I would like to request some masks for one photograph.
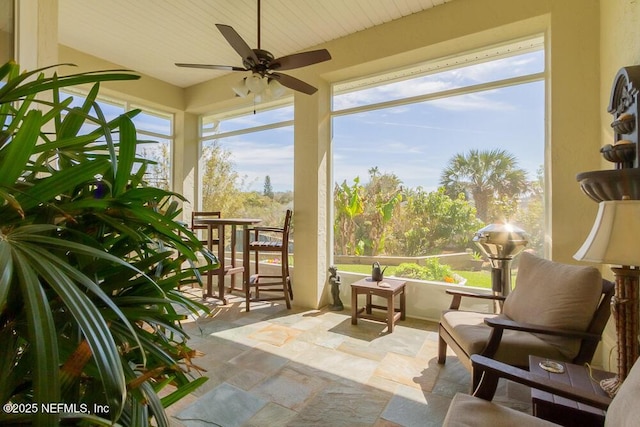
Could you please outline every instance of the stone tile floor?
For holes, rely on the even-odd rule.
[[[190,346],[202,354],[191,362],[204,370],[209,380],[195,392],[168,409],[172,424],[177,427],[216,426],[232,427],[267,426],[369,426],[380,427],[403,426],[440,426],[455,392],[469,392],[470,375],[451,352],[445,365],[437,365],[437,323],[414,319],[401,320],[389,335],[385,324],[363,320],[352,326],[348,310],[337,312],[294,308],[288,311],[283,304],[252,303],[250,313],[244,311],[244,298],[229,294],[229,304],[221,305],[210,299],[212,311],[210,315],[185,322],[184,326],[191,337]],[[527,389],[502,385],[494,401],[527,412],[531,410]]]

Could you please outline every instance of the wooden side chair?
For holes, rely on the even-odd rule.
[[[492,295],[479,295],[468,292],[447,291],[453,298],[450,308],[442,313],[439,326],[438,364],[445,364],[447,347],[451,347],[463,365],[472,372],[473,388],[477,387],[480,377],[472,368],[471,355],[478,354],[521,368],[528,368],[528,355],[534,355],[581,365],[591,361],[610,314],[610,301],[613,295],[614,284],[602,278],[600,272],[594,267],[563,264],[540,258],[528,253],[521,253],[515,289],[504,299],[503,314],[496,314],[459,310],[462,297],[497,298]]]
[[[190,227],[193,232],[198,234],[198,230],[207,230],[207,225],[199,224],[195,223],[197,219],[215,218],[221,218],[221,211],[192,211],[191,216],[191,223]],[[212,241],[212,245],[217,245],[219,241],[217,236],[213,236]],[[204,236],[204,238],[200,238],[201,243],[208,244],[207,236]]]
[[[245,229],[243,251],[244,249],[244,285],[246,301],[246,311],[250,311],[250,301],[259,301],[284,300],[290,310],[293,297],[289,268],[289,238],[292,216],[292,210],[287,210],[283,227],[269,227],[259,226]],[[280,256],[281,266],[280,274],[261,274],[260,269],[260,253],[268,253]],[[254,275],[250,274],[250,260],[252,253],[254,257]],[[260,295],[261,290],[267,292],[269,296]],[[274,297],[273,293],[283,293]]]

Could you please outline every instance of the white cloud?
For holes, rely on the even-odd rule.
[[[431,101],[431,104],[439,108],[451,111],[487,110],[498,111],[508,111],[514,108],[511,104],[494,100],[487,96],[495,91],[486,91],[484,92],[473,93],[454,97],[443,98]]]

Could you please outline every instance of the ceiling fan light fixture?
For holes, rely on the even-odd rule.
[[[257,73],[253,73],[252,75],[246,78],[246,86],[250,92],[255,94],[259,94],[265,91],[267,87],[267,83],[266,79],[261,76],[261,75]]]
[[[278,98],[284,95],[286,91],[286,89],[281,83],[274,79],[270,79],[269,83],[268,81],[268,86],[272,96],[275,98]]]
[[[257,0],[257,49],[252,49],[237,32],[233,27],[223,24],[215,24],[219,31],[229,44],[242,58],[243,67],[224,65],[179,63],[174,65],[181,67],[228,71],[238,71],[242,72],[251,71],[251,75],[232,86],[232,90],[240,97],[245,97],[250,94],[254,95],[254,100],[259,99],[265,100],[283,96],[286,92],[286,88],[312,96],[318,90],[311,85],[290,75],[279,72],[304,67],[330,60],[332,55],[325,49],[321,49],[296,53],[277,58],[270,52],[260,47],[261,26],[260,0]]]
[[[249,92],[249,89],[246,84],[246,78],[240,79],[237,83],[232,86],[232,90],[240,97],[244,97],[248,96]]]

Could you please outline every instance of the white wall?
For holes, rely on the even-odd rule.
[[[613,142],[613,131],[610,125],[612,117],[607,111],[613,80],[619,69],[626,66],[640,65],[640,3],[632,0],[600,0],[600,42],[599,47],[601,54],[600,60],[599,105],[599,134],[596,140],[599,145],[609,144]],[[616,372],[617,368],[616,336],[615,328],[611,320],[603,337],[603,342],[601,354],[601,363],[607,370]],[[600,165],[593,169],[612,169],[612,164],[602,159]],[[606,265],[603,269],[603,274],[612,280],[612,273]],[[595,214],[591,220],[595,219]]]

